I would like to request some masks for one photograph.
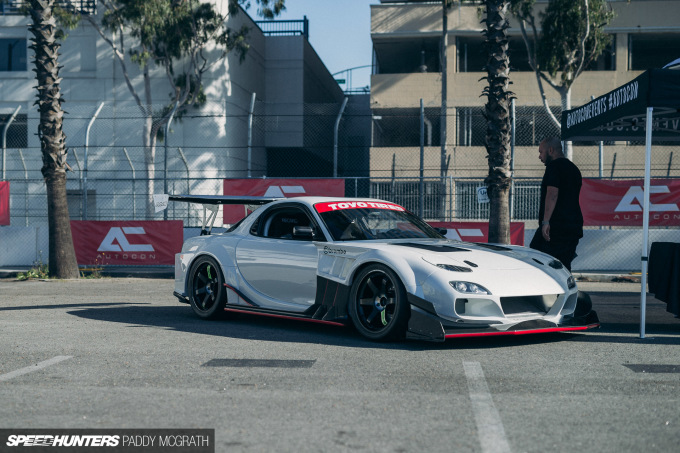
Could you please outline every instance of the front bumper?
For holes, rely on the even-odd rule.
[[[472,323],[468,322],[452,323],[439,317],[420,299],[416,305],[411,303],[411,315],[408,326],[406,338],[440,342],[454,338],[533,334],[572,331],[581,331],[595,328],[600,326],[600,322],[596,312],[590,309],[584,314],[580,316],[566,316],[558,323],[542,319],[536,319],[514,323]],[[418,299],[409,294],[410,303]]]

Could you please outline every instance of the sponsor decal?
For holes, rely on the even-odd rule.
[[[258,196],[280,198],[302,196],[320,196],[343,197],[345,193],[345,179],[291,179],[275,178],[273,179],[225,179],[223,185],[223,195],[242,196]],[[248,213],[244,205],[223,205],[223,223],[232,224],[240,220]]]
[[[350,209],[360,209],[364,208],[383,209],[398,211],[406,211],[403,207],[392,203],[368,201],[338,201],[336,202],[318,203],[314,205],[316,210],[320,213],[339,210]]]
[[[174,254],[180,252],[183,240],[183,221],[71,221],[71,228],[78,265],[157,265],[161,264],[174,265]]]
[[[434,227],[441,227],[447,229],[446,237],[450,239],[458,240],[466,242],[488,242],[488,235],[489,227],[488,222],[427,222]],[[511,222],[510,227],[511,244],[524,246],[524,234],[525,226],[524,222]]]
[[[153,202],[155,210],[155,213],[157,213],[167,209],[169,200],[169,195],[167,194],[154,194],[153,197]]]
[[[584,218],[584,226],[642,226],[644,214],[644,180],[620,180],[612,181],[606,180],[584,179],[581,192],[580,203]],[[652,180],[650,186],[650,211],[649,222],[650,226],[680,226],[680,181],[674,180]]]
[[[10,195],[10,185],[9,181],[0,181],[0,225],[10,225],[9,199]]]
[[[347,251],[343,249],[333,248],[326,246],[325,245],[323,251],[324,255],[344,255],[348,252]]]

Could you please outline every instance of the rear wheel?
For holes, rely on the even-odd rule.
[[[215,319],[223,316],[227,299],[222,272],[217,263],[213,258],[206,256],[197,259],[192,266],[189,278],[188,286],[190,303],[193,310],[199,317],[206,319]]]
[[[357,276],[352,287],[349,305],[349,312],[355,326],[362,335],[372,340],[379,341],[398,339],[403,338],[406,332],[409,315],[409,308],[405,289],[399,277],[388,267],[380,264],[373,264],[362,270]]]

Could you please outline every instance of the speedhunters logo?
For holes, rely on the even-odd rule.
[[[6,445],[9,447],[35,447],[39,446],[52,447],[115,447],[119,445],[120,440],[120,436],[98,435],[36,435],[10,435],[7,440]]]
[[[65,429],[61,430],[51,429],[40,430],[36,429],[21,430],[17,429],[1,429],[0,434],[0,451],[14,451],[30,447],[32,452],[59,449],[67,451],[120,451],[149,452],[172,451],[210,453],[215,453],[215,438],[213,429],[124,429],[119,430],[111,429],[98,430],[90,429]]]

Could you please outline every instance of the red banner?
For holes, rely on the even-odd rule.
[[[616,180],[584,179],[580,197],[580,204],[586,226],[642,226],[643,219],[644,187],[644,180]],[[651,180],[650,189],[650,226],[680,226],[680,181],[667,179]]]
[[[345,179],[224,179],[224,195],[280,197],[315,196],[322,196],[345,197]],[[231,205],[223,207],[223,222],[230,224],[237,222],[245,216],[245,210],[243,205]]]
[[[78,265],[174,265],[175,254],[181,251],[183,240],[183,222],[178,220],[171,221],[71,221],[71,228]]]
[[[9,181],[0,181],[0,225],[10,225],[9,199],[10,193],[10,185]]]
[[[451,239],[460,240],[467,242],[488,242],[488,236],[489,226],[488,222],[428,222],[431,226],[447,228],[447,232],[446,237]],[[511,222],[510,227],[511,244],[524,246],[524,233],[525,227],[524,222]]]

